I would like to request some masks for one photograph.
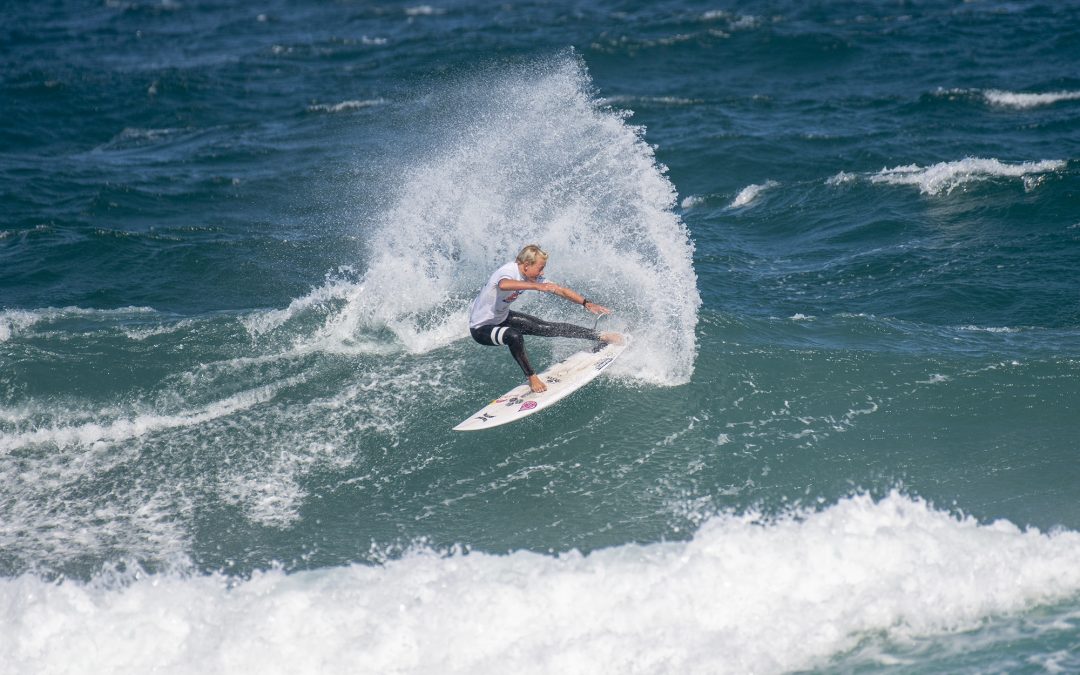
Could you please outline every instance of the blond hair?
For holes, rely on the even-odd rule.
[[[549,256],[547,252],[543,251],[537,244],[529,244],[522,248],[516,258],[516,262],[527,265],[535,263],[538,259],[547,260]]]

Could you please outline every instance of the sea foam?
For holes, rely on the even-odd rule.
[[[132,672],[209,673],[245,672],[402,673],[581,673],[660,672],[772,673],[826,666],[830,659],[868,641],[900,640],[978,629],[991,619],[1076,597],[1080,590],[1080,534],[1066,530],[1047,534],[1002,521],[986,524],[935,509],[922,500],[894,493],[878,501],[857,495],[819,511],[801,510],[776,519],[722,513],[706,521],[688,542],[621,545],[584,555],[571,551],[555,556],[519,551],[504,555],[457,551],[446,554],[421,548],[384,563],[289,573],[274,568],[241,580],[219,574],[133,574],[119,581],[107,574],[92,582],[45,582],[31,575],[1,580],[0,660],[19,672]]]
[[[302,378],[292,378],[283,382],[265,385],[252,390],[239,393],[198,409],[172,414],[146,413],[127,418],[114,419],[107,422],[88,422],[80,424],[48,427],[38,427],[31,430],[0,431],[0,454],[31,445],[47,444],[62,448],[71,445],[91,445],[99,443],[116,443],[165,429],[197,426],[216,419],[227,416],[269,400],[284,386],[293,386]]]
[[[1022,93],[992,89],[981,92],[986,100],[992,105],[1020,109],[1026,109],[1049,105],[1062,101],[1080,100],[1080,91],[1063,91],[1039,93]]]
[[[1080,100],[1080,91],[1028,92],[1016,92],[998,89],[956,88],[947,89],[939,88],[935,95],[953,100],[967,100],[980,101],[991,106],[1023,110],[1052,105],[1064,101]]]
[[[382,98],[375,99],[353,100],[348,100],[333,104],[313,104],[308,107],[309,112],[339,113],[360,110],[366,108],[385,105],[388,102]]]
[[[72,306],[61,308],[52,307],[35,309],[12,309],[0,311],[0,342],[6,342],[16,336],[22,335],[39,324],[47,325],[56,322],[75,319],[90,322],[115,321],[113,320],[156,314],[155,310],[149,307],[126,307],[114,309],[93,309]]]
[[[41,317],[37,314],[32,312],[21,310],[7,310],[0,313],[0,342],[5,342],[11,339],[12,336],[28,328],[39,321]]]

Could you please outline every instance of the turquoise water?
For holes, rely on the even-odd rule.
[[[1050,2],[441,4],[133,2],[11,7],[0,34],[0,422],[0,660],[21,672],[1022,672],[1080,671],[1080,202],[1078,196],[1080,6]],[[510,355],[467,339],[467,305],[491,271],[533,240],[551,253],[547,275],[616,310],[605,325],[634,334],[633,346],[598,380],[551,410],[488,432],[460,435],[449,428],[522,378]],[[587,325],[591,315],[547,295],[522,300],[522,310]],[[532,338],[533,363],[550,364],[581,345]]]

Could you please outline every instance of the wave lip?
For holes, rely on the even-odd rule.
[[[872,184],[907,185],[918,187],[921,193],[933,196],[950,193],[955,189],[972,183],[998,178],[1021,178],[1027,190],[1035,189],[1045,174],[1063,170],[1069,163],[1065,160],[1044,160],[1009,164],[993,158],[977,158],[969,157],[961,160],[942,162],[927,166],[912,164],[883,169],[866,177]],[[848,184],[860,178],[855,174],[842,171],[827,180],[826,184],[832,186]]]

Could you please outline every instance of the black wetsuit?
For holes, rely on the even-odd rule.
[[[491,346],[504,345],[508,346],[514,358],[528,377],[535,374],[526,354],[523,335],[535,335],[545,337],[567,337],[594,340],[599,340],[599,333],[595,330],[569,323],[549,322],[530,315],[510,310],[507,318],[499,324],[477,326],[469,329],[473,339],[480,344]]]

